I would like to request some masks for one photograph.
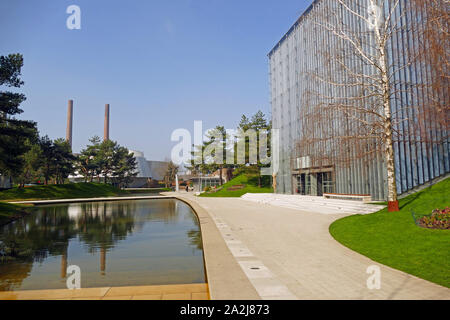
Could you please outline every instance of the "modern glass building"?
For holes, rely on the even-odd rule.
[[[325,193],[356,194],[370,194],[374,200],[387,200],[387,175],[382,142],[376,135],[379,131],[375,114],[384,110],[377,110],[378,104],[370,93],[376,90],[370,86],[371,77],[377,77],[377,69],[355,53],[355,46],[335,34],[330,30],[343,30],[354,37],[365,53],[376,55],[375,35],[370,25],[365,25],[358,15],[367,16],[370,11],[370,0],[345,0],[346,8],[336,0],[315,0],[269,53],[269,65],[273,129],[280,129],[280,167],[277,177],[277,193],[319,195]],[[415,8],[410,0],[401,0],[396,8],[391,7],[395,1],[379,0],[379,17],[382,23],[389,22],[392,33],[388,38],[385,53],[390,76],[391,95],[391,107],[394,131],[394,145],[397,191],[401,194],[438,177],[448,174],[450,169],[449,157],[448,120],[448,108],[440,113],[430,112],[430,105],[437,100],[443,105],[449,105],[448,87],[432,91],[433,71],[428,62],[416,57],[425,41],[420,32],[427,13]],[[342,112],[343,106],[351,106],[351,112]]]

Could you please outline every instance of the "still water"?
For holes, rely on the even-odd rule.
[[[205,278],[199,221],[189,206],[182,202],[174,199],[145,200],[79,203],[37,206],[30,215],[0,228],[0,291],[11,290],[52,289],[66,288],[66,268],[71,265],[78,265],[81,270],[81,288],[96,287],[171,284],[200,283],[206,282]]]

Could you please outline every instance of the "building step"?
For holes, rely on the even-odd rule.
[[[353,200],[326,199],[322,197],[314,196],[291,195],[269,194],[257,194],[247,193],[241,197],[241,199],[258,203],[283,207],[304,211],[321,213],[324,214],[340,214],[344,213],[351,214],[366,214],[378,211],[384,208],[386,206],[367,204]]]

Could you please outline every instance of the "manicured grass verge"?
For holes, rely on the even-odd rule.
[[[87,198],[113,196],[130,193],[128,191],[124,191],[107,184],[95,183],[73,183],[69,184],[59,185],[35,186],[22,188],[16,188],[0,191],[0,201],[38,200],[59,199]]]
[[[441,285],[450,287],[450,230],[437,230],[421,228],[415,224],[411,211],[412,209],[418,216],[429,214],[436,208],[444,208],[450,205],[450,178],[441,182],[419,192],[400,200],[400,212],[389,213],[386,209],[372,214],[351,216],[335,221],[330,227],[330,233],[338,241],[344,245],[380,263]]]
[[[223,185],[221,190],[214,193],[203,193],[199,196],[204,197],[239,197],[247,193],[273,193],[273,188],[269,187],[270,181],[269,177],[265,176],[261,178],[263,179],[262,187],[258,187],[258,176],[254,175],[246,174],[242,174],[229,181]],[[242,185],[242,184],[246,186],[242,189],[238,190],[226,190],[234,185]]]

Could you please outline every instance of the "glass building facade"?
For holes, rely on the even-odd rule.
[[[377,70],[369,64],[364,63],[354,51],[354,47],[333,34],[325,25],[332,23],[339,24],[358,38],[363,48],[369,52],[374,46],[374,36],[370,26],[363,25],[358,14],[365,16],[370,6],[370,0],[358,0],[344,1],[349,7],[345,8],[335,0],[315,0],[269,53],[269,67],[273,129],[280,129],[280,167],[277,176],[277,193],[319,195],[326,193],[357,194],[370,194],[374,200],[387,200],[387,172],[381,142],[375,138],[361,139],[361,143],[354,143],[350,140],[336,139],[350,135],[355,136],[363,130],[351,115],[342,113],[330,108],[319,109],[337,97],[346,97],[350,100],[358,95],[367,97],[351,104],[369,110],[374,103],[370,95],[363,95],[368,89],[362,85],[338,85],[352,82],[348,70],[344,73],[343,69],[356,70],[367,77],[376,76]],[[396,8],[391,7],[395,1],[380,0],[378,4],[383,9],[380,13],[383,23],[389,21],[391,30],[395,30],[389,38],[385,51],[391,77],[390,85],[392,90],[391,105],[394,133],[394,148],[397,191],[401,194],[438,177],[448,174],[450,170],[448,128],[438,121],[436,114],[426,112],[431,100],[438,98],[443,105],[449,105],[448,87],[437,93],[429,90],[433,72],[427,62],[413,57],[420,49],[422,42],[420,28],[426,14],[415,9],[409,0],[401,0]],[[366,113],[357,120],[370,122],[374,119]],[[334,56],[339,56],[345,67],[331,61]],[[448,112],[442,115],[448,119]]]

